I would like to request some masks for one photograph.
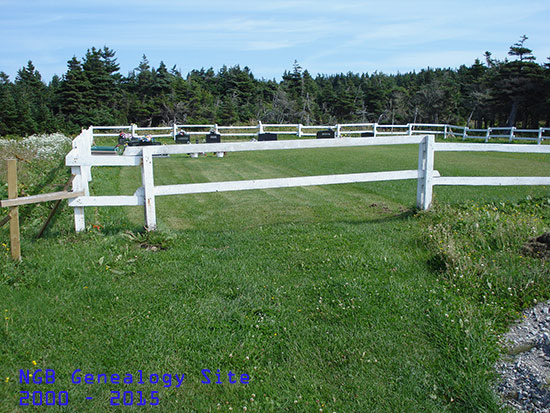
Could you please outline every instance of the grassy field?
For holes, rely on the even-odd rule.
[[[492,390],[495,379],[493,365],[500,353],[498,336],[523,308],[550,297],[547,263],[523,253],[522,246],[530,238],[550,228],[550,187],[435,187],[435,207],[428,213],[415,212],[416,181],[389,182],[166,197],[157,198],[158,233],[143,233],[143,208],[86,208],[88,232],[74,235],[71,212],[66,206],[43,239],[32,239],[47,209],[23,208],[23,263],[11,262],[5,240],[0,255],[0,301],[4,319],[0,331],[0,411],[13,412],[34,408],[19,406],[21,391],[38,392],[68,392],[68,406],[48,407],[48,411],[305,411],[342,412],[499,411],[499,403]],[[413,146],[354,149],[236,153],[221,159],[211,156],[194,159],[176,156],[155,160],[155,184],[262,178],[417,168],[417,148]],[[435,166],[442,175],[548,175],[549,155],[437,153]],[[103,168],[94,171],[93,192],[99,194],[132,193],[140,184],[139,168]],[[20,370],[54,369],[55,384],[20,384]],[[97,383],[97,374],[133,376],[133,383]],[[79,377],[93,373],[96,383],[72,383],[71,374],[80,368]],[[32,181],[39,174],[30,163],[21,175]],[[64,181],[63,170],[57,170],[53,183]],[[210,384],[206,384],[202,369],[209,369]],[[237,383],[229,383],[228,371],[234,372]],[[250,378],[248,385],[239,382],[243,374]],[[0,240],[8,239],[7,230],[2,228]],[[186,377],[178,388],[175,375]],[[215,383],[218,368],[223,385]],[[119,391],[127,406],[111,391]]]

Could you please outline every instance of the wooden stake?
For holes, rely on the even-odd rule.
[[[18,206],[10,208],[10,244],[12,258],[16,260],[21,260],[20,238]],[[14,199],[18,197],[17,189],[17,159],[7,159],[8,181],[8,199]]]

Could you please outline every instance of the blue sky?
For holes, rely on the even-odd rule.
[[[279,79],[284,70],[291,70],[294,60],[311,73],[382,72],[389,73],[406,72],[427,67],[457,67],[463,64],[469,65],[489,49],[497,59],[505,58],[509,47],[525,33],[529,38],[525,45],[532,48],[538,62],[546,62],[550,54],[550,1],[489,0],[435,1],[430,0],[400,1],[314,0],[175,1],[113,0],[71,1],[0,0],[0,70],[5,72],[14,80],[18,69],[31,60],[47,82],[55,74],[62,75],[66,70],[66,62],[74,55],[81,59],[89,48],[107,46],[115,51],[122,73],[126,74],[137,66],[144,53],[153,67],[157,67],[162,59],[169,68],[175,66],[184,73],[201,67],[219,69],[223,64],[248,66],[257,78]]]

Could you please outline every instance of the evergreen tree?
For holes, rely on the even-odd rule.
[[[117,101],[120,97],[119,78],[117,72],[119,67],[116,61],[114,51],[105,46],[103,49],[97,49],[93,47],[87,51],[82,64],[82,70],[88,82],[89,86],[85,97],[92,122],[96,124],[105,124],[114,123],[117,116],[116,111]]]
[[[518,118],[521,122],[523,127],[537,127],[544,101],[544,90],[541,86],[544,78],[544,69],[534,62],[531,49],[526,48],[524,44],[527,37],[523,35],[519,42],[510,47],[509,55],[517,56],[517,60],[498,64],[496,75],[492,84],[492,103],[499,112],[500,123],[509,126],[515,126]]]
[[[528,61],[532,62],[536,59],[532,54],[532,50],[524,46],[524,42],[529,38],[525,35],[523,35],[518,42],[511,46],[509,51],[508,55],[512,56],[516,56],[521,62]]]
[[[302,74],[302,103],[301,110],[299,114],[300,119],[300,123],[308,125],[315,123],[315,119],[319,118],[320,114],[319,108],[315,99],[315,97],[318,93],[318,88],[314,80],[306,69]]]
[[[155,96],[163,96],[168,95],[171,91],[171,76],[167,69],[165,64],[161,60],[159,68],[154,71],[154,79],[152,87],[152,91]]]
[[[27,134],[44,132],[50,128],[51,124],[52,114],[47,101],[47,91],[46,86],[42,81],[41,76],[31,61],[28,61],[27,65],[17,72],[15,84],[15,100],[21,125],[19,130]]]
[[[13,85],[10,83],[9,78],[4,72],[0,72],[0,135],[3,135],[17,133],[18,113],[14,97]]]
[[[147,57],[143,55],[138,67],[130,74],[127,81],[128,90],[127,99],[127,110],[129,121],[139,125],[152,126],[154,117],[158,111],[152,99],[154,84],[154,71],[152,70]]]
[[[86,98],[90,93],[91,86],[88,78],[84,72],[80,61],[74,56],[67,62],[68,68],[60,83],[59,90],[60,101],[62,101],[61,110],[68,129],[74,132],[79,130],[80,127],[88,127],[92,122],[89,107],[89,103]]]
[[[231,96],[226,96],[224,97],[220,106],[218,118],[221,124],[226,125],[231,125],[236,124],[239,120],[238,112],[237,99],[236,95]]]
[[[293,64],[293,68],[291,72],[285,71],[282,77],[283,81],[282,84],[288,94],[290,98],[297,102],[299,107],[299,101],[303,96],[303,85],[302,68],[296,59]]]
[[[153,95],[154,79],[154,74],[149,64],[147,57],[144,54],[141,61],[136,69],[137,73],[135,88],[136,88],[137,94],[140,98],[145,99]]]

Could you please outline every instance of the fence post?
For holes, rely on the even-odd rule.
[[[373,137],[376,137],[377,129],[377,125],[379,124],[375,123],[373,125]]]
[[[87,157],[92,155],[91,154],[91,149],[93,142],[93,127],[91,127],[87,130],[83,132],[84,136],[86,137],[84,150],[86,154]],[[87,183],[92,181],[92,175],[91,170],[92,166],[88,165],[84,167],[86,170],[85,175],[87,180],[86,181],[85,188],[87,192],[88,184]],[[86,196],[90,195],[87,193]]]
[[[540,145],[542,141],[543,129],[541,126],[539,129],[537,141],[537,144]]]
[[[336,131],[335,138],[340,138],[340,124],[336,124]]]
[[[258,134],[263,133],[264,133],[264,130],[262,122],[259,119],[258,124]]]
[[[411,136],[412,134],[412,124],[410,123],[408,123],[408,136]]]
[[[448,126],[446,123],[444,126],[444,137],[445,141],[447,138],[448,130]]]
[[[490,138],[491,130],[490,126],[487,130],[485,139],[485,143],[489,143],[488,142]]]
[[[147,231],[152,231],[156,230],[156,213],[154,189],[153,162],[152,155],[147,147],[143,147],[142,154],[142,163],[141,167],[142,171],[142,184],[144,189],[145,205],[144,211],[145,215],[145,226]]]
[[[424,210],[427,210],[431,206],[433,189],[433,178],[434,156],[434,135],[426,135],[422,142],[419,145],[418,173],[417,188],[417,208]]]
[[[298,137],[301,138],[302,136],[302,126],[304,126],[300,123],[299,125],[298,123]]]
[[[76,192],[84,190],[85,192],[85,196],[89,196],[88,181],[86,174],[86,166],[72,166],[71,169],[72,173],[75,177],[72,182],[72,188],[73,192]],[[85,230],[85,216],[84,207],[74,207],[74,212],[75,232],[81,232]]]
[[[513,140],[514,136],[514,132],[516,128],[513,125],[510,129],[509,142],[511,143]]]
[[[71,167],[72,174],[76,176],[75,177],[72,182],[72,190],[75,192],[84,190],[85,196],[89,196],[89,181],[91,181],[91,166],[79,164],[81,165]],[[91,157],[91,149],[92,129],[84,130],[75,140],[77,143],[76,148],[80,162],[84,159]],[[85,230],[85,216],[84,207],[74,207],[74,212],[75,232],[81,232]]]
[[[176,140],[177,128],[177,127],[176,123],[173,124],[172,133],[172,137],[174,141]]]
[[[136,132],[137,125],[135,124],[131,124],[131,136],[135,136]]]
[[[10,208],[9,212],[10,220],[10,243],[11,255],[14,260],[21,260],[20,237],[18,206],[15,206]],[[8,194],[8,199],[12,199],[17,198],[18,194],[17,187],[17,163],[16,159],[8,159],[7,162]]]
[[[465,126],[463,132],[463,139],[462,139],[464,142],[467,136],[467,130],[469,129],[468,126]]]

